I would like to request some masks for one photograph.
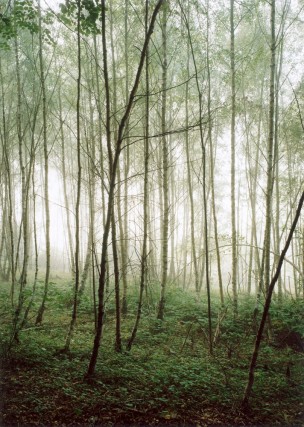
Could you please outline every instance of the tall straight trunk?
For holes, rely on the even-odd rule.
[[[63,129],[64,121],[62,113],[61,85],[59,88],[59,118],[60,134],[61,156],[61,169],[63,186],[63,190],[64,204],[66,215],[66,219],[67,223],[66,224],[68,239],[68,244],[70,267],[71,271],[74,279],[75,271],[75,264],[73,244],[70,215],[70,207],[68,197],[67,181],[66,162],[65,138]]]
[[[120,297],[120,277],[118,253],[117,236],[115,216],[115,204],[113,207],[111,224],[112,238],[112,247],[114,271],[115,291],[116,323],[115,345],[115,349],[118,353],[122,351],[121,336],[121,320]],[[107,53],[106,49],[105,38],[103,38],[104,43],[103,44],[104,49],[103,52],[105,60],[104,65],[104,72],[106,91],[106,98],[107,102],[106,111],[106,128],[110,175],[112,172],[112,167],[113,157],[111,143],[111,134],[110,95],[108,90],[109,86],[107,63]],[[117,141],[117,126],[115,116],[117,109],[117,91],[116,72],[115,55],[113,35],[113,19],[112,4],[110,4],[110,11],[111,15],[110,24],[110,36],[112,60],[113,102],[114,121],[112,121],[112,127],[114,130],[114,140]],[[120,225],[122,224],[120,205],[120,183],[119,183],[117,192],[118,196],[118,201],[117,205],[118,209],[118,221]],[[123,244],[123,249],[122,254],[123,262],[125,265],[124,252],[124,241]],[[119,182],[120,179],[120,171],[118,166],[117,174]],[[121,225],[120,231],[121,229],[121,241],[123,241],[123,231]]]
[[[127,289],[128,285],[127,278],[129,237],[128,239],[128,208],[129,210],[128,201],[128,177],[130,165],[130,148],[128,142],[128,138],[126,138],[126,146],[124,150],[124,154],[123,158],[124,164],[124,201],[123,205],[124,207],[123,212],[124,216],[123,227],[123,237],[121,240],[122,268],[122,273],[121,271],[123,288],[122,303],[122,312],[125,316],[127,313]],[[126,104],[128,100],[129,82],[129,61],[128,56],[129,36],[128,38],[129,31],[128,22],[129,4],[129,0],[125,0],[125,18],[124,22],[125,42],[125,84]],[[128,122],[126,125],[126,137],[128,137]],[[122,227],[122,223],[120,226]]]
[[[40,79],[42,98],[42,111],[43,143],[44,165],[44,197],[45,219],[45,233],[46,255],[46,270],[45,275],[43,299],[36,318],[36,324],[40,324],[43,320],[43,316],[45,309],[45,305],[47,298],[49,286],[50,264],[50,218],[49,195],[49,163],[47,127],[47,111],[46,88],[45,81],[44,60],[43,56],[42,25],[42,21],[40,0],[38,0],[39,28],[39,57]]]
[[[161,139],[162,147],[162,179],[163,201],[162,235],[161,238],[162,249],[161,270],[161,290],[157,316],[158,319],[163,320],[164,316],[165,299],[168,271],[168,245],[169,223],[169,191],[168,168],[168,143],[165,135],[167,128],[166,107],[167,109],[167,70],[168,66],[167,61],[167,16],[168,0],[165,0],[162,16],[161,26],[162,36],[162,47],[163,51],[162,66],[162,94],[161,117],[161,129],[162,135]]]
[[[113,259],[114,269],[115,291],[115,299],[116,317],[115,340],[115,349],[118,353],[122,351],[121,334],[121,326],[120,303],[120,285],[119,287],[120,281],[119,268],[118,253],[116,233],[115,214],[113,208],[111,224],[112,238],[112,243]]]
[[[97,45],[96,34],[93,35],[94,51],[95,65],[96,93],[96,104],[98,116],[98,141],[99,145],[100,175],[102,185],[101,186],[102,205],[102,209],[103,227],[105,224],[106,219],[105,217],[106,213],[105,192],[105,184],[104,186],[105,179],[104,166],[103,168],[104,163],[104,159],[102,139],[102,124],[103,120],[102,115],[102,111],[100,93],[101,91],[100,86],[100,82],[99,69],[100,67],[98,59],[98,49]]]
[[[33,305],[36,294],[36,290],[38,277],[39,267],[38,260],[39,262],[38,240],[36,218],[36,204],[35,181],[35,171],[33,168],[32,180],[32,184],[33,206],[33,224],[34,244],[35,262],[34,275],[34,279],[32,291],[30,299],[24,313],[22,321],[20,325],[20,330],[26,325],[29,313]],[[18,336],[18,331],[16,331],[16,332]]]
[[[82,174],[81,155],[81,142],[80,119],[80,110],[81,88],[81,46],[80,23],[81,5],[80,0],[77,0],[77,70],[78,74],[77,79],[77,90],[76,113],[76,119],[77,159],[77,191],[75,211],[75,278],[73,304],[72,316],[64,347],[64,351],[68,352],[70,348],[70,345],[77,318],[78,298],[80,279],[80,209],[81,187]]]
[[[185,123],[186,127],[185,138],[186,158],[187,172],[187,181],[188,191],[190,206],[190,232],[191,246],[192,260],[194,272],[195,288],[196,293],[198,297],[200,287],[199,284],[199,270],[198,265],[196,245],[195,234],[195,228],[196,222],[194,205],[193,192],[193,187],[192,180],[190,156],[189,137],[189,81],[187,80],[185,88]],[[188,40],[187,45],[187,79],[190,77],[189,65],[190,61],[190,46]],[[189,0],[187,6],[187,12],[189,18]]]
[[[224,306],[224,298],[223,285],[221,265],[221,259],[219,246],[218,229],[217,215],[216,211],[215,196],[214,169],[215,161],[215,155],[213,145],[213,134],[212,136],[213,121],[211,111],[211,104],[212,100],[211,91],[211,82],[210,61],[209,57],[210,53],[209,38],[210,25],[209,8],[209,0],[207,0],[207,28],[206,53],[208,88],[208,99],[207,103],[208,115],[208,138],[210,150],[210,181],[211,191],[212,207],[212,211],[214,230],[214,235],[216,251],[217,267],[218,279],[221,305]]]
[[[91,153],[90,154],[90,158],[88,158],[87,168],[88,178],[88,187],[89,209],[89,229],[87,245],[86,252],[85,261],[82,272],[80,281],[79,294],[79,298],[81,297],[85,289],[85,285],[88,277],[91,265],[94,237],[95,208],[95,188],[94,165],[93,163],[96,156],[96,148],[94,138],[93,120],[94,116],[93,106],[91,94],[91,91],[89,91],[89,103],[90,117],[89,134],[86,143],[87,152]]]
[[[2,118],[3,140],[3,144],[2,148],[6,173],[7,195],[6,203],[8,204],[8,218],[9,238],[10,244],[9,255],[11,267],[10,269],[11,273],[11,299],[12,305],[14,305],[14,301],[16,278],[15,248],[14,226],[13,223],[13,211],[14,207],[13,205],[14,201],[13,192],[13,178],[11,172],[11,166],[8,149],[8,142],[6,120],[4,99],[4,92],[2,72],[2,64],[0,58],[0,76],[1,86],[2,108]],[[4,238],[4,232],[3,235]]]
[[[148,235],[148,204],[149,200],[148,195],[149,184],[148,180],[149,168],[149,111],[150,106],[149,91],[149,51],[147,50],[145,65],[145,86],[146,91],[145,104],[145,123],[144,136],[145,134],[144,143],[144,191],[143,198],[144,196],[143,205],[143,241],[141,259],[141,268],[140,279],[139,296],[136,319],[132,332],[126,347],[128,351],[130,351],[135,339],[139,325],[142,311],[143,296],[147,278],[147,266],[148,268],[147,259],[148,255],[147,251]],[[148,29],[148,0],[145,1],[145,30],[146,36]]]
[[[39,107],[39,103],[34,105],[32,117],[28,127],[31,135],[31,145],[29,149],[26,149],[25,133],[25,129],[22,129],[22,116],[21,112],[22,104],[22,96],[19,54],[17,35],[15,41],[16,78],[17,82],[17,113],[16,117],[18,146],[19,154],[19,164],[21,172],[21,222],[18,243],[16,250],[16,257],[15,268],[17,268],[18,262],[18,257],[21,240],[23,244],[23,258],[19,283],[20,283],[18,301],[14,316],[13,323],[12,340],[18,340],[18,333],[21,327],[20,318],[25,299],[24,291],[27,284],[30,244],[29,219],[29,196],[31,185],[31,179],[35,156],[36,143],[35,138],[35,133],[38,111]],[[33,86],[33,95],[35,95],[35,89]]]
[[[265,258],[264,269],[264,285],[268,288],[270,273],[270,259],[271,237],[272,204],[273,192],[274,164],[274,150],[275,108],[275,81],[276,59],[276,47],[275,24],[275,7],[276,3],[275,0],[271,0],[270,4],[271,6],[271,16],[270,20],[271,32],[271,55],[270,72],[269,105],[269,118],[268,116],[269,124],[268,134],[267,155],[267,174],[266,197],[266,214],[265,212],[266,219],[264,241],[264,254]]]
[[[158,13],[164,1],[165,0],[159,0],[154,9],[141,53],[138,67],[133,86],[129,96],[125,111],[119,125],[116,145],[115,146],[115,154],[113,160],[112,172],[110,176],[107,213],[102,242],[102,250],[99,276],[98,299],[98,307],[97,326],[95,335],[93,348],[86,377],[89,378],[94,375],[100,344],[104,317],[104,295],[106,279],[107,248],[115,197],[115,192],[116,176],[126,123],[129,118],[140,80],[142,71],[144,65],[147,49],[154,27]],[[102,30],[104,47],[105,49],[105,0],[101,0],[102,10]]]
[[[27,281],[28,260],[29,256],[28,221],[28,202],[26,184],[26,174],[24,156],[23,150],[24,140],[22,129],[21,116],[21,95],[22,97],[21,88],[20,65],[19,61],[18,42],[16,36],[15,41],[15,50],[16,70],[17,92],[17,106],[16,113],[17,133],[19,156],[19,163],[21,175],[22,207],[22,219],[23,241],[23,258],[22,269],[19,281],[20,281],[20,291],[19,295],[22,299],[23,290],[26,285]],[[20,297],[18,305],[21,303]]]
[[[279,101],[278,90],[276,90],[275,102],[274,109],[275,107],[274,118],[274,156],[275,178],[274,176],[275,184],[275,218],[274,227],[275,247],[274,252],[279,254],[280,248],[280,198],[279,175],[279,168],[280,164],[279,161]],[[284,43],[281,39],[279,57],[279,61],[276,73],[276,87],[278,88],[280,83],[280,79],[282,70],[283,60],[283,51]],[[278,279],[278,299],[280,303],[282,300],[282,281],[281,276]],[[275,258],[276,263],[278,263],[278,255]],[[284,27],[284,21],[283,24]]]
[[[175,193],[176,189],[175,182],[175,171],[173,167],[174,160],[173,151],[173,146],[172,135],[169,135],[169,149],[170,171],[170,175],[169,179],[170,185],[169,197],[170,211],[170,263],[169,274],[172,279],[175,280],[176,273],[175,270],[175,230],[176,212],[175,205],[176,207],[175,199],[176,201]],[[173,122],[172,115],[172,110],[170,110],[169,123],[169,128]],[[170,103],[172,106],[172,97],[170,97]]]
[[[254,265],[255,277],[255,287],[257,295],[257,308],[258,306],[260,295],[259,282],[260,284],[260,278],[263,274],[261,270],[261,264],[258,246],[256,210],[258,175],[260,160],[260,155],[261,131],[263,111],[262,105],[264,94],[264,85],[262,81],[261,87],[260,96],[261,105],[259,109],[258,124],[256,143],[256,150],[255,155],[249,151],[251,144],[250,145],[249,130],[246,131],[247,137],[247,160],[248,164],[247,169],[249,171],[247,175],[249,195],[250,206],[252,222],[251,227],[251,238],[253,246],[252,257],[255,257],[248,263]],[[248,272],[248,287],[251,280],[251,269]],[[251,158],[254,158],[252,166],[251,162]],[[246,116],[245,117],[245,122],[247,123]],[[245,128],[248,129],[247,124]]]
[[[208,240],[209,236],[208,230],[209,226],[208,222],[207,191],[206,157],[206,148],[204,138],[204,132],[202,120],[203,115],[202,104],[202,94],[199,80],[199,76],[193,44],[188,20],[183,8],[181,1],[179,3],[187,28],[188,36],[190,44],[192,58],[195,71],[195,78],[198,95],[199,117],[199,131],[202,154],[202,170],[203,210],[203,223],[204,231],[203,231],[205,255],[204,260],[204,272],[206,280],[208,315],[208,327],[209,349],[211,355],[213,352],[212,330],[211,307],[211,294],[210,277],[209,244]]]
[[[235,183],[235,135],[236,113],[236,90],[235,73],[236,75],[235,66],[235,35],[234,12],[234,0],[230,0],[230,59],[231,81],[231,171],[230,175],[231,181],[231,222],[232,244],[232,274],[231,278],[233,295],[233,300],[234,314],[236,315],[238,311],[237,280],[237,253],[236,218]]]

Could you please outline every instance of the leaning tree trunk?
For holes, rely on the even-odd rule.
[[[143,242],[141,260],[141,266],[140,283],[139,296],[136,319],[132,332],[126,347],[128,351],[130,351],[136,336],[142,312],[143,295],[146,284],[146,280],[147,276],[146,272],[148,267],[147,262],[148,252],[147,254],[148,232],[148,204],[149,200],[148,195],[149,181],[148,183],[149,163],[149,110],[150,106],[149,93],[149,61],[148,48],[147,50],[145,65],[145,80],[146,86],[145,109],[145,129],[144,136],[145,134],[144,145],[144,172],[143,217]],[[148,0],[146,0],[145,26],[146,36],[148,29]]]
[[[249,373],[248,382],[244,392],[242,403],[243,408],[248,408],[249,404],[249,400],[254,382],[254,374],[260,346],[264,329],[268,315],[272,297],[272,294],[276,283],[280,275],[280,274],[284,259],[291,242],[293,234],[300,216],[301,211],[304,201],[304,192],[303,192],[300,199],[297,209],[296,214],[289,232],[287,240],[280,256],[277,268],[274,276],[268,287],[266,283],[267,291],[267,295],[262,316],[256,338],[250,366]]]
[[[117,168],[118,168],[125,127],[133,106],[146,56],[147,49],[154,27],[157,16],[164,0],[159,0],[154,9],[141,53],[140,60],[132,89],[129,96],[125,111],[119,125],[117,140],[115,148],[115,152],[112,165],[112,172],[110,176],[108,200],[107,213],[102,242],[102,250],[100,266],[98,294],[98,307],[97,326],[95,335],[93,348],[86,377],[89,378],[94,375],[100,344],[104,317],[104,296],[106,280],[107,248],[113,210],[115,199],[115,189]],[[102,21],[103,43],[105,43],[105,0],[102,0]]]

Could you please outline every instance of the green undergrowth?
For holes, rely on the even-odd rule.
[[[135,320],[138,293],[136,289],[129,291],[128,313],[122,320],[122,331],[123,353],[118,353],[114,351],[115,329],[115,313],[113,295],[108,297],[106,321],[94,381],[89,384],[83,379],[89,362],[94,336],[94,314],[92,308],[92,299],[88,290],[80,302],[77,325],[68,355],[61,353],[70,319],[72,291],[70,284],[53,283],[50,289],[44,321],[41,326],[35,326],[35,316],[43,290],[39,287],[28,322],[19,335],[20,342],[13,345],[9,354],[4,352],[11,329],[11,314],[7,289],[4,285],[0,287],[1,311],[0,339],[3,352],[2,375],[1,379],[3,394],[2,421],[4,425],[27,425],[81,425],[174,424],[178,425],[201,424],[247,425],[252,424],[279,424],[300,425],[303,414],[304,383],[303,352],[276,339],[284,331],[294,331],[304,336],[303,301],[288,299],[281,303],[273,302],[269,324],[263,340],[258,361],[250,412],[245,414],[240,411],[239,406],[248,376],[248,370],[258,321],[253,322],[254,297],[240,296],[238,316],[234,318],[232,304],[228,300],[225,308],[221,307],[217,295],[212,295],[213,351],[209,352],[207,308],[206,297],[202,295],[199,302],[192,293],[170,287],[167,294],[165,317],[163,321],[156,319],[158,289],[156,285],[146,296],[141,320],[136,339],[130,352],[124,350]]]

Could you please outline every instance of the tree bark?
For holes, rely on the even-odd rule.
[[[249,372],[248,382],[243,395],[242,406],[245,410],[249,405],[249,400],[254,382],[254,377],[255,369],[262,337],[268,314],[271,302],[273,290],[278,279],[279,278],[284,259],[291,242],[293,234],[300,216],[301,211],[304,201],[304,192],[303,192],[299,201],[296,213],[284,247],[280,256],[276,271],[274,276],[270,283],[267,287],[267,297],[265,303],[262,317],[260,323],[255,342],[254,349],[250,365]]]
[[[153,32],[156,19],[164,0],[159,0],[154,9],[141,53],[140,60],[132,89],[129,96],[128,102],[126,106],[125,112],[120,122],[119,127],[113,162],[112,172],[110,177],[108,203],[105,225],[103,235],[99,278],[98,297],[98,308],[97,325],[93,348],[86,377],[89,378],[94,375],[100,344],[102,330],[104,317],[104,297],[106,274],[107,249],[112,215],[114,204],[114,200],[116,179],[116,175],[121,149],[125,127],[131,111],[140,80],[142,71],[144,64],[148,45]],[[105,0],[101,0],[102,10],[103,31],[105,31],[104,20],[105,22]],[[105,32],[103,37],[105,41]]]
[[[162,61],[162,93],[161,116],[161,128],[162,136],[161,140],[162,148],[162,184],[163,206],[162,229],[161,242],[162,246],[161,273],[161,290],[157,318],[163,320],[164,316],[165,302],[165,297],[167,284],[168,270],[168,246],[169,224],[169,191],[168,168],[168,142],[165,135],[167,128],[167,70],[168,66],[167,61],[167,16],[168,0],[165,0],[163,10],[161,23],[163,56]]]

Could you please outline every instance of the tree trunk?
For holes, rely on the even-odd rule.
[[[47,126],[47,106],[46,93],[45,78],[44,63],[43,52],[42,29],[42,21],[40,0],[38,0],[39,26],[39,55],[40,77],[42,97],[43,143],[44,163],[44,187],[45,221],[46,256],[46,271],[45,275],[43,299],[36,318],[36,325],[42,323],[49,286],[50,264],[50,259],[51,255],[50,250],[50,219],[49,196],[49,162]]]
[[[136,336],[142,312],[143,295],[146,284],[147,259],[148,255],[147,251],[148,233],[148,192],[149,184],[148,180],[149,168],[149,110],[150,106],[149,97],[149,52],[147,48],[145,67],[145,83],[146,87],[145,118],[145,133],[144,146],[144,191],[143,198],[144,196],[143,205],[143,242],[141,260],[141,268],[140,279],[139,296],[136,319],[131,336],[128,341],[126,348],[130,351]],[[146,0],[145,27],[145,32],[147,37],[148,25],[148,0]]]
[[[72,316],[63,351],[68,352],[70,348],[70,345],[76,322],[77,318],[78,298],[80,278],[80,209],[81,187],[82,174],[81,155],[81,141],[80,118],[80,108],[81,86],[81,46],[80,23],[80,19],[81,9],[80,0],[77,0],[77,68],[78,66],[77,86],[76,121],[77,154],[77,191],[75,213],[75,278],[73,304]]]
[[[262,317],[260,323],[255,342],[254,349],[252,356],[249,372],[248,382],[244,392],[242,403],[243,408],[248,408],[249,404],[249,400],[251,393],[254,381],[254,376],[256,364],[259,352],[260,345],[270,306],[273,292],[276,283],[280,275],[281,270],[285,256],[289,247],[294,232],[299,218],[304,201],[304,192],[303,192],[300,199],[297,209],[296,214],[289,232],[287,240],[281,254],[277,268],[274,276],[268,287],[266,284],[267,292],[267,297],[265,303]]]
[[[275,108],[275,81],[276,59],[276,47],[275,24],[275,7],[276,3],[275,0],[271,0],[271,17],[270,21],[271,29],[271,58],[270,71],[269,116],[268,142],[267,151],[267,175],[266,198],[266,219],[264,241],[264,254],[265,258],[264,267],[264,284],[266,287],[266,291],[269,283],[270,271],[270,258],[271,236],[272,203],[273,193],[274,165],[274,130]]]
[[[238,309],[237,282],[237,249],[236,228],[235,185],[235,132],[236,110],[236,96],[235,73],[236,75],[235,66],[235,35],[234,12],[234,0],[230,0],[230,56],[231,78],[231,222],[232,244],[232,274],[231,278],[233,295],[233,299],[234,315],[237,315]]]
[[[145,60],[147,49],[154,27],[157,15],[164,1],[165,0],[159,0],[156,5],[153,12],[148,30],[141,53],[140,59],[133,87],[130,93],[124,114],[120,122],[118,131],[117,142],[115,148],[115,154],[113,160],[112,172],[110,176],[108,203],[106,218],[102,242],[102,250],[100,266],[98,296],[98,307],[97,326],[92,353],[86,377],[89,378],[94,375],[99,349],[104,317],[104,297],[106,274],[107,248],[112,215],[114,204],[116,177],[117,170],[126,123],[129,118],[136,94]],[[105,0],[102,0],[102,23],[103,41],[105,45]]]
[[[167,16],[168,0],[165,0],[162,15],[161,25],[162,37],[162,47],[163,51],[162,64],[162,93],[161,116],[161,131],[162,135],[161,139],[162,149],[162,180],[163,206],[162,229],[161,242],[162,246],[161,273],[161,290],[157,316],[158,319],[163,320],[164,316],[165,299],[168,271],[168,245],[169,223],[169,191],[168,168],[168,143],[165,135],[167,128],[167,120],[166,116],[167,102],[167,67],[168,69],[167,60]]]

